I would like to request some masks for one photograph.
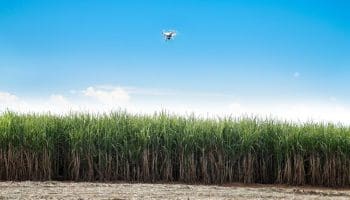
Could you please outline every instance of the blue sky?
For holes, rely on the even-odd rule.
[[[60,0],[1,0],[0,5],[0,89],[5,99],[11,96],[29,105],[28,101],[43,101],[53,95],[71,103],[85,98],[88,91],[102,95],[107,99],[111,97],[118,102],[118,93],[123,100],[138,105],[148,102],[149,107],[163,105],[180,105],[184,109],[200,104],[205,108],[209,105],[220,105],[224,111],[226,105],[237,106],[248,102],[260,108],[275,104],[312,104],[341,106],[342,110],[348,114],[350,63],[350,2],[345,0],[332,1],[312,0],[223,1],[205,0],[152,1]],[[176,29],[179,33],[175,40],[166,43],[160,34],[163,29]]]

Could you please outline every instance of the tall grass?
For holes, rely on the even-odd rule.
[[[0,115],[0,180],[63,180],[86,181],[134,181],[151,182],[160,181],[165,182],[176,181],[188,183],[194,183],[217,184],[235,182],[252,183],[277,183],[297,185],[344,186],[350,186],[350,128],[341,125],[312,123],[298,124],[269,120],[250,118],[233,119],[229,118],[217,119],[202,119],[191,116],[187,117],[174,116],[163,113],[151,115],[134,115],[123,112],[116,112],[102,115],[84,114],[72,114],[65,116],[61,116],[45,114],[18,114],[11,112],[7,112]]]

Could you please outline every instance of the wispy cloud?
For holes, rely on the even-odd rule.
[[[308,121],[325,122],[340,122],[346,124],[350,124],[350,108],[345,105],[341,105],[334,102],[332,103],[322,102],[324,103],[310,102],[294,102],[284,103],[278,102],[262,104],[256,103],[239,104],[236,102],[229,105],[228,108],[233,116],[251,115],[265,117],[267,116],[283,120],[299,121],[304,122]]]
[[[191,101],[191,98],[182,98],[182,101],[174,100],[174,96],[169,96],[164,99],[170,99],[174,101],[163,101],[164,98],[156,98],[153,101],[145,102],[146,96],[159,95],[180,95],[175,93],[164,93],[161,91],[144,89],[117,87],[110,87],[92,86],[85,89],[73,92],[67,91],[67,95],[57,94],[53,94],[46,97],[42,97],[35,99],[28,99],[9,92],[0,92],[0,112],[8,109],[20,112],[38,112],[67,113],[71,111],[84,112],[84,111],[101,113],[119,109],[124,109],[130,112],[137,113],[146,113],[150,114],[157,111],[166,110],[172,113],[183,115],[194,113],[200,116],[236,116],[238,117],[243,115],[248,116],[272,117],[295,121],[306,121],[310,120],[317,121],[322,121],[341,122],[346,124],[350,124],[350,107],[340,104],[335,97],[331,97],[322,103],[317,103],[316,101],[304,102],[283,102],[279,101],[266,103],[258,102],[249,102],[241,100],[234,101],[226,103],[232,97],[223,95],[214,102],[201,100],[201,98],[196,101]],[[207,95],[216,93],[205,93]]]
[[[230,111],[237,112],[241,112],[242,107],[240,103],[234,102],[230,104],[229,105],[228,107]]]
[[[124,89],[120,87],[107,88],[103,88],[89,87],[88,88],[82,91],[82,94],[87,97],[89,97],[101,103],[111,105],[116,105],[120,104],[123,105],[129,102],[130,98],[130,96],[128,92]]]
[[[293,77],[295,78],[299,78],[300,77],[300,73],[298,72],[294,72]]]
[[[328,98],[330,99],[329,100],[332,102],[337,102],[337,98],[333,96],[332,96]]]
[[[151,88],[132,87],[128,86],[124,86],[104,85],[99,85],[95,86],[91,86],[84,90],[79,91],[83,92],[90,88],[93,88],[94,90],[103,91],[111,91],[119,89],[123,90],[126,93],[130,96],[175,96],[196,97],[235,97],[235,95],[234,94],[215,92],[198,92],[182,90],[169,89]],[[76,94],[79,90],[75,89],[73,89],[69,91],[72,94]]]
[[[151,88],[145,88],[129,87],[124,88],[132,95],[138,95],[155,96],[172,96],[177,95],[177,92],[170,90],[159,89]]]
[[[18,97],[14,95],[7,92],[0,92],[0,103],[9,103],[15,101],[19,100],[18,99]]]

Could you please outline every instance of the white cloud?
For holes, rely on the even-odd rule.
[[[108,88],[102,88],[88,87],[87,89],[82,91],[83,95],[87,97],[89,97],[96,100],[101,103],[109,105],[124,105],[129,102],[130,98],[130,96],[128,92],[124,89],[120,87]]]
[[[70,104],[68,100],[64,97],[61,95],[54,94],[50,96],[50,100],[56,104],[63,105],[68,105]]]
[[[241,110],[242,107],[240,106],[242,105],[236,102],[233,102],[235,103],[232,103],[229,105],[229,109],[236,112]]]
[[[18,97],[14,95],[7,92],[0,92],[0,103],[10,103],[18,100]]]
[[[248,104],[240,105],[239,109],[234,109],[231,104],[228,106],[230,111],[233,115],[237,116],[242,115],[253,115],[261,117],[271,117],[283,120],[300,121],[304,122],[308,121],[327,122],[332,122],[336,123],[340,122],[346,124],[350,124],[350,108],[343,105],[332,103],[325,103],[308,102],[304,103],[287,103],[283,104],[279,103],[261,104]]]
[[[180,99],[178,95],[159,98],[155,99],[151,91],[148,95],[142,94],[143,96],[139,97],[129,90],[122,87],[89,87],[84,90],[78,90],[74,93],[68,91],[67,95],[57,94],[53,94],[46,97],[30,99],[7,92],[0,92],[0,112],[7,109],[19,112],[48,112],[62,114],[72,111],[83,112],[92,112],[96,113],[109,112],[112,110],[124,109],[133,113],[141,113],[152,114],[164,110],[174,114],[185,115],[193,113],[199,116],[205,117],[228,116],[245,116],[274,117],[274,118],[305,122],[310,120],[317,121],[323,121],[340,122],[346,124],[350,124],[350,107],[339,102],[334,98],[326,99],[322,104],[315,101],[303,102],[276,102],[262,103],[242,101],[237,101],[230,103],[221,101],[229,97],[217,97],[218,101],[202,101],[199,99],[194,101],[184,98]],[[153,96],[151,101],[146,100],[149,96]]]
[[[19,112],[48,112],[60,114],[67,113],[71,111],[84,112],[108,112],[112,110],[125,109],[132,109],[133,107],[130,103],[130,96],[128,92],[124,89],[120,87],[107,88],[97,87],[89,87],[84,90],[72,90],[67,92],[69,99],[67,96],[59,94],[53,94],[46,97],[28,98],[23,97],[19,97],[13,94],[6,92],[0,92],[0,112],[2,111],[9,110]]]
[[[20,101],[19,97],[18,97],[15,95],[8,92],[1,92],[0,90],[0,111],[3,111],[7,109],[11,109],[15,108],[17,109],[21,109],[25,106],[23,106],[24,102]]]
[[[0,100],[0,111],[11,110],[11,111],[22,112],[47,112],[60,113],[69,112],[69,111],[74,109],[76,107],[64,97],[61,95],[52,95],[46,98],[31,99],[21,98],[15,95],[11,94],[11,95],[1,95]],[[5,92],[0,92],[2,94]],[[6,93],[9,94],[11,93]]]
[[[70,102],[67,98],[62,95],[56,94],[52,94],[46,101],[45,99],[43,103],[42,101],[41,107],[39,104],[36,108],[39,112],[41,111],[45,111],[47,110],[55,113],[66,112],[77,110],[78,107],[72,102]]]

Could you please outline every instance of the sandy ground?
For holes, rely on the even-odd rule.
[[[350,190],[338,190],[321,188],[289,187],[281,186],[247,185],[216,186],[189,185],[175,184],[149,184],[101,183],[86,183],[58,182],[0,182],[0,199],[154,199],[158,200],[163,199],[235,199],[241,200],[258,199],[350,199]]]

